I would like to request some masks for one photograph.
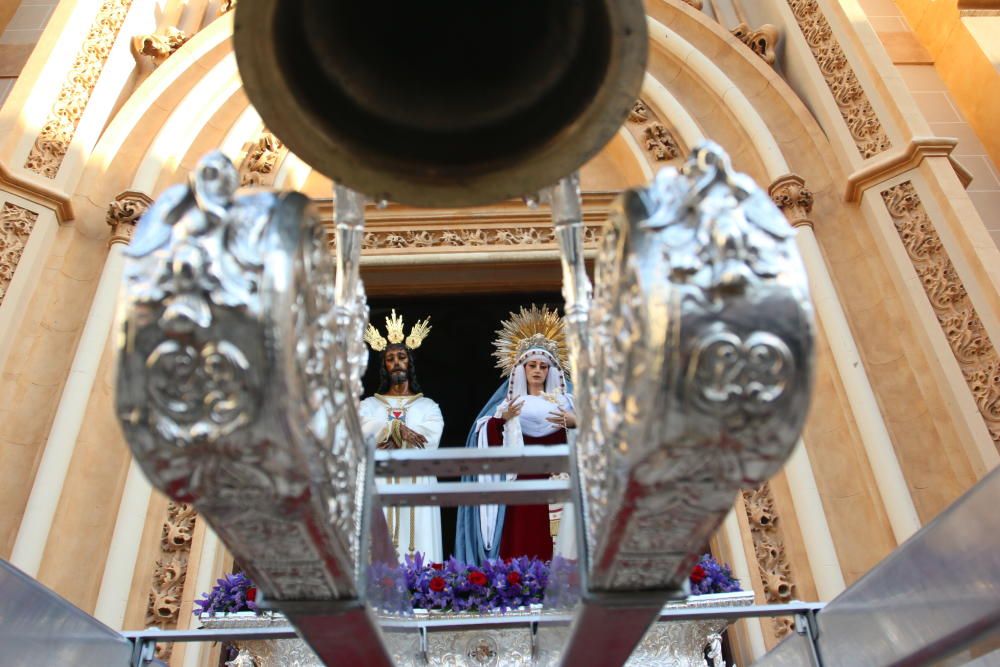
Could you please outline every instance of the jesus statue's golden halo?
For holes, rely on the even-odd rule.
[[[398,316],[393,308],[391,315],[386,317],[386,334],[384,338],[374,325],[368,324],[364,334],[364,339],[373,350],[379,352],[385,350],[388,344],[397,344],[404,343],[404,324],[402,316]],[[411,350],[419,348],[431,329],[429,317],[424,320],[418,320],[413,326],[409,335],[405,337],[405,346]]]
[[[495,348],[493,355],[497,360],[496,367],[501,369],[503,377],[509,376],[513,371],[520,357],[530,349],[535,348],[544,350],[557,360],[564,373],[569,373],[568,360],[563,318],[554,310],[532,304],[529,308],[521,307],[519,312],[510,314],[510,319],[502,321],[502,329],[497,330],[497,338],[493,344]]]

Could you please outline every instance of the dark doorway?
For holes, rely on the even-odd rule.
[[[495,332],[511,312],[533,303],[561,310],[563,301],[558,292],[539,292],[511,294],[486,294],[426,297],[374,298],[369,301],[371,321],[384,333],[384,320],[393,308],[403,317],[407,335],[414,321],[431,316],[432,331],[415,354],[417,377],[424,395],[439,403],[445,424],[441,442],[441,447],[463,447],[476,416],[503,380],[492,356]],[[457,510],[453,508],[442,508],[443,553],[447,557],[453,553]],[[369,396],[379,388],[378,354],[371,354],[364,380],[365,396]]]

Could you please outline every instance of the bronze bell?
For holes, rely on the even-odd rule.
[[[467,206],[488,203],[536,192],[580,167],[613,137],[638,95],[645,69],[647,50],[646,18],[641,0],[380,0],[240,0],[235,12],[235,51],[246,92],[265,123],[294,153],[328,177],[364,194],[417,206]]]

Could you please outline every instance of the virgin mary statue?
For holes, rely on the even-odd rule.
[[[527,445],[546,445],[567,444],[576,421],[570,383],[567,378],[567,354],[562,319],[555,312],[532,305],[529,310],[523,307],[503,323],[494,346],[494,355],[505,379],[479,414],[467,438],[466,447],[474,448],[497,447],[518,448]],[[576,556],[572,521],[561,521],[562,505],[486,505],[459,508],[455,557],[469,564],[480,564],[487,559],[507,559],[525,556],[551,560],[554,551],[553,536],[558,525],[558,539],[554,549],[563,557],[572,558]],[[474,479],[482,481],[498,481],[514,479],[541,479],[543,475],[509,475],[480,475]]]

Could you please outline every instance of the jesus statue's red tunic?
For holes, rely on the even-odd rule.
[[[549,510],[548,505],[507,505],[501,537],[499,556],[503,561],[522,556],[535,557],[545,561],[551,560],[553,556],[553,543],[550,531]],[[567,444],[566,430],[561,428],[548,435],[539,437],[523,435],[524,445],[550,445]],[[491,418],[486,425],[488,444],[492,446],[503,446],[504,419],[499,418]],[[519,480],[546,479],[547,475],[518,475]]]

